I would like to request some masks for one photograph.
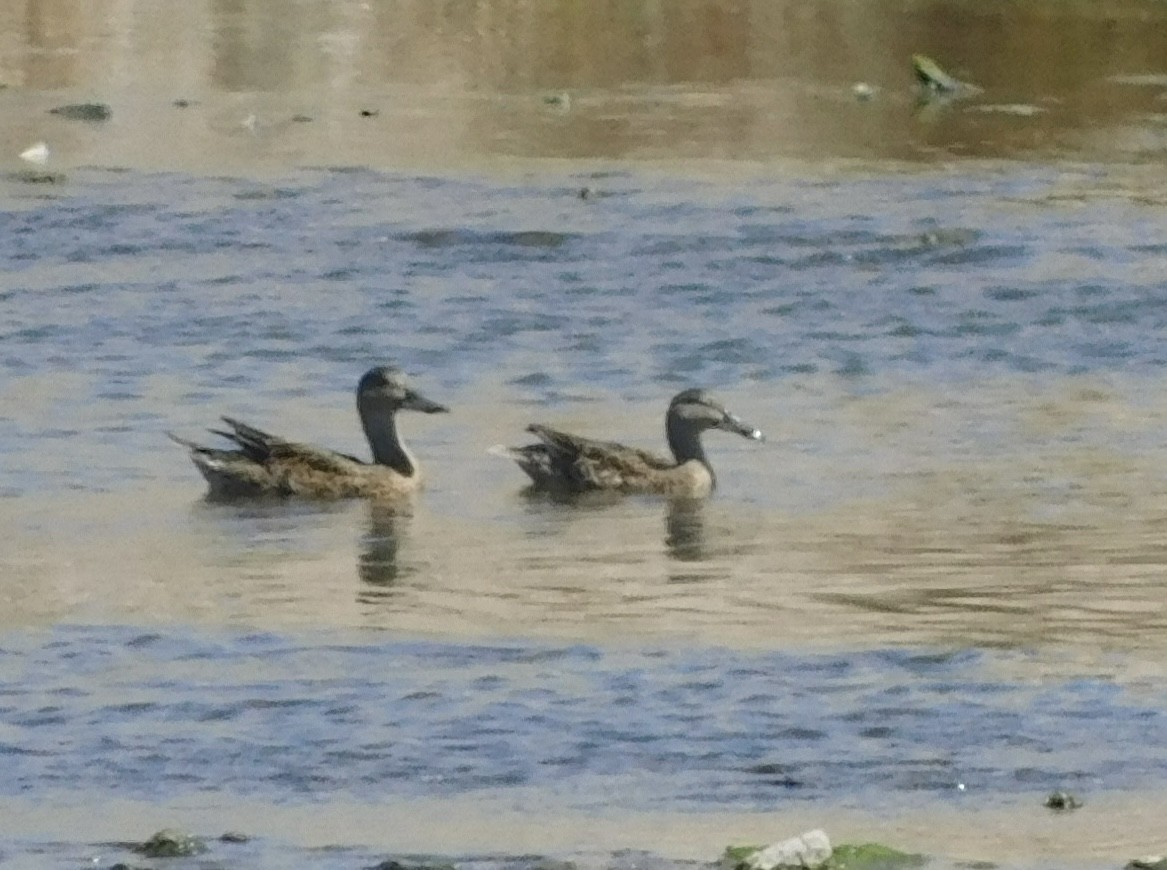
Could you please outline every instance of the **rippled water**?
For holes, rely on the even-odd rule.
[[[1167,245],[1157,209],[1118,195],[1066,202],[1057,194],[1100,170],[984,166],[963,172],[780,173],[695,179],[627,170],[513,177],[418,177],[371,171],[302,170],[275,181],[85,171],[65,191],[13,190],[0,250],[9,272],[4,301],[3,511],[11,542],[5,551],[5,793],[64,804],[67,789],[106,799],[179,801],[207,794],[269,806],[397,803],[497,795],[516,811],[599,814],[775,811],[792,806],[907,807],[923,796],[995,806],[1057,788],[1156,792],[1164,772],[1161,566],[1164,562],[1160,326],[1167,292],[1155,262]],[[363,453],[350,395],[356,374],[383,359],[401,363],[452,415],[405,422],[431,483],[413,516],[391,516],[365,506],[207,505],[200,478],[165,432],[196,433],[225,411],[295,436]],[[689,383],[711,386],[771,437],[766,446],[709,437],[722,488],[707,506],[666,506],[652,500],[566,505],[523,496],[519,471],[484,452],[537,418],[655,446],[666,397]]]
[[[234,25],[195,29],[218,75],[185,107],[118,85],[110,124],[67,128],[42,110],[66,95],[17,85],[0,96],[20,125],[0,140],[14,154],[34,135],[55,135],[51,178],[6,165],[0,192],[0,800],[19,862],[102,860],[124,854],[109,843],[175,824],[210,833],[241,826],[261,841],[214,860],[264,865],[364,866],[404,850],[462,856],[461,870],[543,852],[619,868],[686,859],[712,859],[728,841],[771,840],[821,825],[838,841],[874,839],[956,860],[1101,866],[1158,849],[1167,758],[1165,643],[1167,229],[1157,75],[1144,5],[1117,4],[1111,27],[1087,14],[1073,22],[1126,60],[1085,57],[1070,83],[1042,64],[1026,92],[1015,52],[953,68],[988,89],[974,105],[922,105],[879,64],[811,69],[801,80],[751,42],[782,23],[749,4],[750,30],[711,16],[687,49],[672,10],[660,22],[662,71],[617,88],[586,60],[611,46],[583,44],[572,72],[507,76],[524,45],[563,47],[540,30],[469,28],[453,6],[438,25],[404,30],[398,46],[424,70],[464,40],[505,60],[464,91],[355,83],[324,100],[362,11],[338,4],[357,19],[327,36],[295,23],[313,85],[285,90],[249,78],[281,67]],[[361,371],[395,361],[452,414],[403,420],[429,486],[409,516],[363,505],[207,504],[202,480],[167,432],[198,438],[225,413],[292,437],[366,455],[351,394]],[[633,499],[566,504],[527,495],[519,469],[486,453],[536,420],[662,450],[666,401],[688,385],[707,386],[769,437],[762,445],[711,432],[706,443],[721,486],[702,506]],[[1040,801],[1054,787],[1084,795],[1083,824],[1050,815]],[[833,45],[833,11],[816,4],[802,25]],[[882,71],[873,103],[855,102],[849,80]],[[27,52],[54,67],[72,54],[30,40]],[[992,15],[962,25],[996,46]],[[567,104],[542,97],[572,87]]]
[[[178,791],[234,793],[278,802],[332,795],[374,801],[517,789],[510,801],[533,812],[547,799],[574,811],[696,810],[717,806],[778,810],[789,803],[839,798],[862,805],[902,792],[932,794],[945,801],[965,798],[958,786],[998,795],[1067,786],[1091,788],[1108,779],[1133,788],[1154,787],[1167,770],[1162,687],[1143,682],[1124,687],[1094,676],[1026,681],[1001,675],[1010,665],[976,653],[855,652],[810,656],[775,652],[608,650],[586,646],[421,643],[309,635],[295,641],[275,635],[161,634],[102,628],[12,636],[2,656],[22,672],[22,685],[6,691],[2,710],[16,739],[0,747],[9,763],[4,793],[75,788],[108,795],[164,798]]]

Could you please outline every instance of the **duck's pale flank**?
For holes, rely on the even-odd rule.
[[[210,448],[171,434],[171,438],[188,448],[192,460],[209,484],[209,496],[218,500],[267,496],[325,499],[362,498],[385,500],[407,496],[419,490],[422,480],[419,464],[397,434],[396,415],[400,409],[431,413],[445,412],[449,409],[420,395],[408,385],[405,375],[394,367],[382,366],[367,371],[357,386],[357,408],[374,457],[371,463],[348,454],[284,439],[228,417],[223,417],[228,430],[210,430],[234,443],[234,449]]]
[[[673,459],[613,442],[599,441],[560,431],[542,424],[532,424],[526,428],[540,439],[539,443],[518,447],[502,447],[495,452],[513,459],[530,478],[537,489],[570,493],[597,491],[655,494],[677,497],[698,498],[709,495],[716,486],[716,477],[704,451],[700,436],[706,429],[720,429],[755,440],[763,440],[762,433],[730,412],[717,400],[703,389],[688,389],[676,395],[670,403],[666,418],[666,432]]]

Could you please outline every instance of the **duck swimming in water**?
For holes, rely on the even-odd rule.
[[[357,386],[357,405],[364,431],[372,450],[373,463],[329,449],[285,440],[229,417],[222,418],[230,430],[210,430],[236,444],[234,449],[210,448],[171,434],[172,439],[188,448],[192,461],[208,481],[210,498],[225,499],[270,496],[327,499],[357,498],[388,499],[410,495],[422,486],[419,465],[398,435],[395,415],[400,409],[428,413],[447,412],[447,408],[426,398],[410,388],[404,374],[396,368],[381,365],[366,372]]]
[[[673,459],[616,443],[589,439],[537,424],[528,425],[527,430],[539,438],[541,443],[511,448],[498,448],[495,452],[513,459],[531,479],[535,489],[572,493],[603,491],[627,493],[660,494],[674,497],[695,498],[709,496],[716,484],[716,478],[701,444],[700,436],[706,429],[721,429],[754,440],[763,441],[762,433],[725,409],[723,405],[703,389],[686,389],[672,398],[666,417],[666,432]]]

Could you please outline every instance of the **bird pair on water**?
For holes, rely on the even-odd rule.
[[[399,409],[435,413],[449,410],[412,389],[403,373],[393,367],[376,367],[364,374],[357,387],[357,406],[374,462],[324,448],[286,440],[225,416],[226,430],[212,430],[235,444],[230,450],[207,447],[175,436],[170,436],[189,449],[192,460],[208,482],[212,498],[240,498],[270,495],[289,497],[390,499],[407,496],[421,487],[419,466],[398,435],[395,416]],[[589,439],[534,423],[527,428],[540,442],[516,448],[496,448],[493,452],[514,459],[536,488],[567,493],[602,491],[700,497],[710,494],[716,481],[699,438],[706,429],[719,429],[762,441],[762,433],[726,410],[723,405],[702,389],[686,389],[672,398],[666,418],[666,432],[673,460],[615,443]]]

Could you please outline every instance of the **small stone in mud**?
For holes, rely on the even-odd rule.
[[[226,843],[245,843],[250,842],[250,836],[244,833],[236,831],[229,831],[222,834],[219,838],[220,841]]]
[[[207,851],[207,845],[199,838],[175,829],[164,829],[156,833],[147,841],[134,847],[134,851],[149,857],[157,858],[172,857],[183,857],[201,854]]]
[[[1066,811],[1076,809],[1082,806],[1082,802],[1077,797],[1070,793],[1062,790],[1058,790],[1049,794],[1044,802],[1044,806],[1056,811]]]
[[[82,103],[61,106],[50,109],[49,113],[58,115],[66,119],[91,122],[104,122],[112,116],[112,110],[108,105],[100,103]]]

